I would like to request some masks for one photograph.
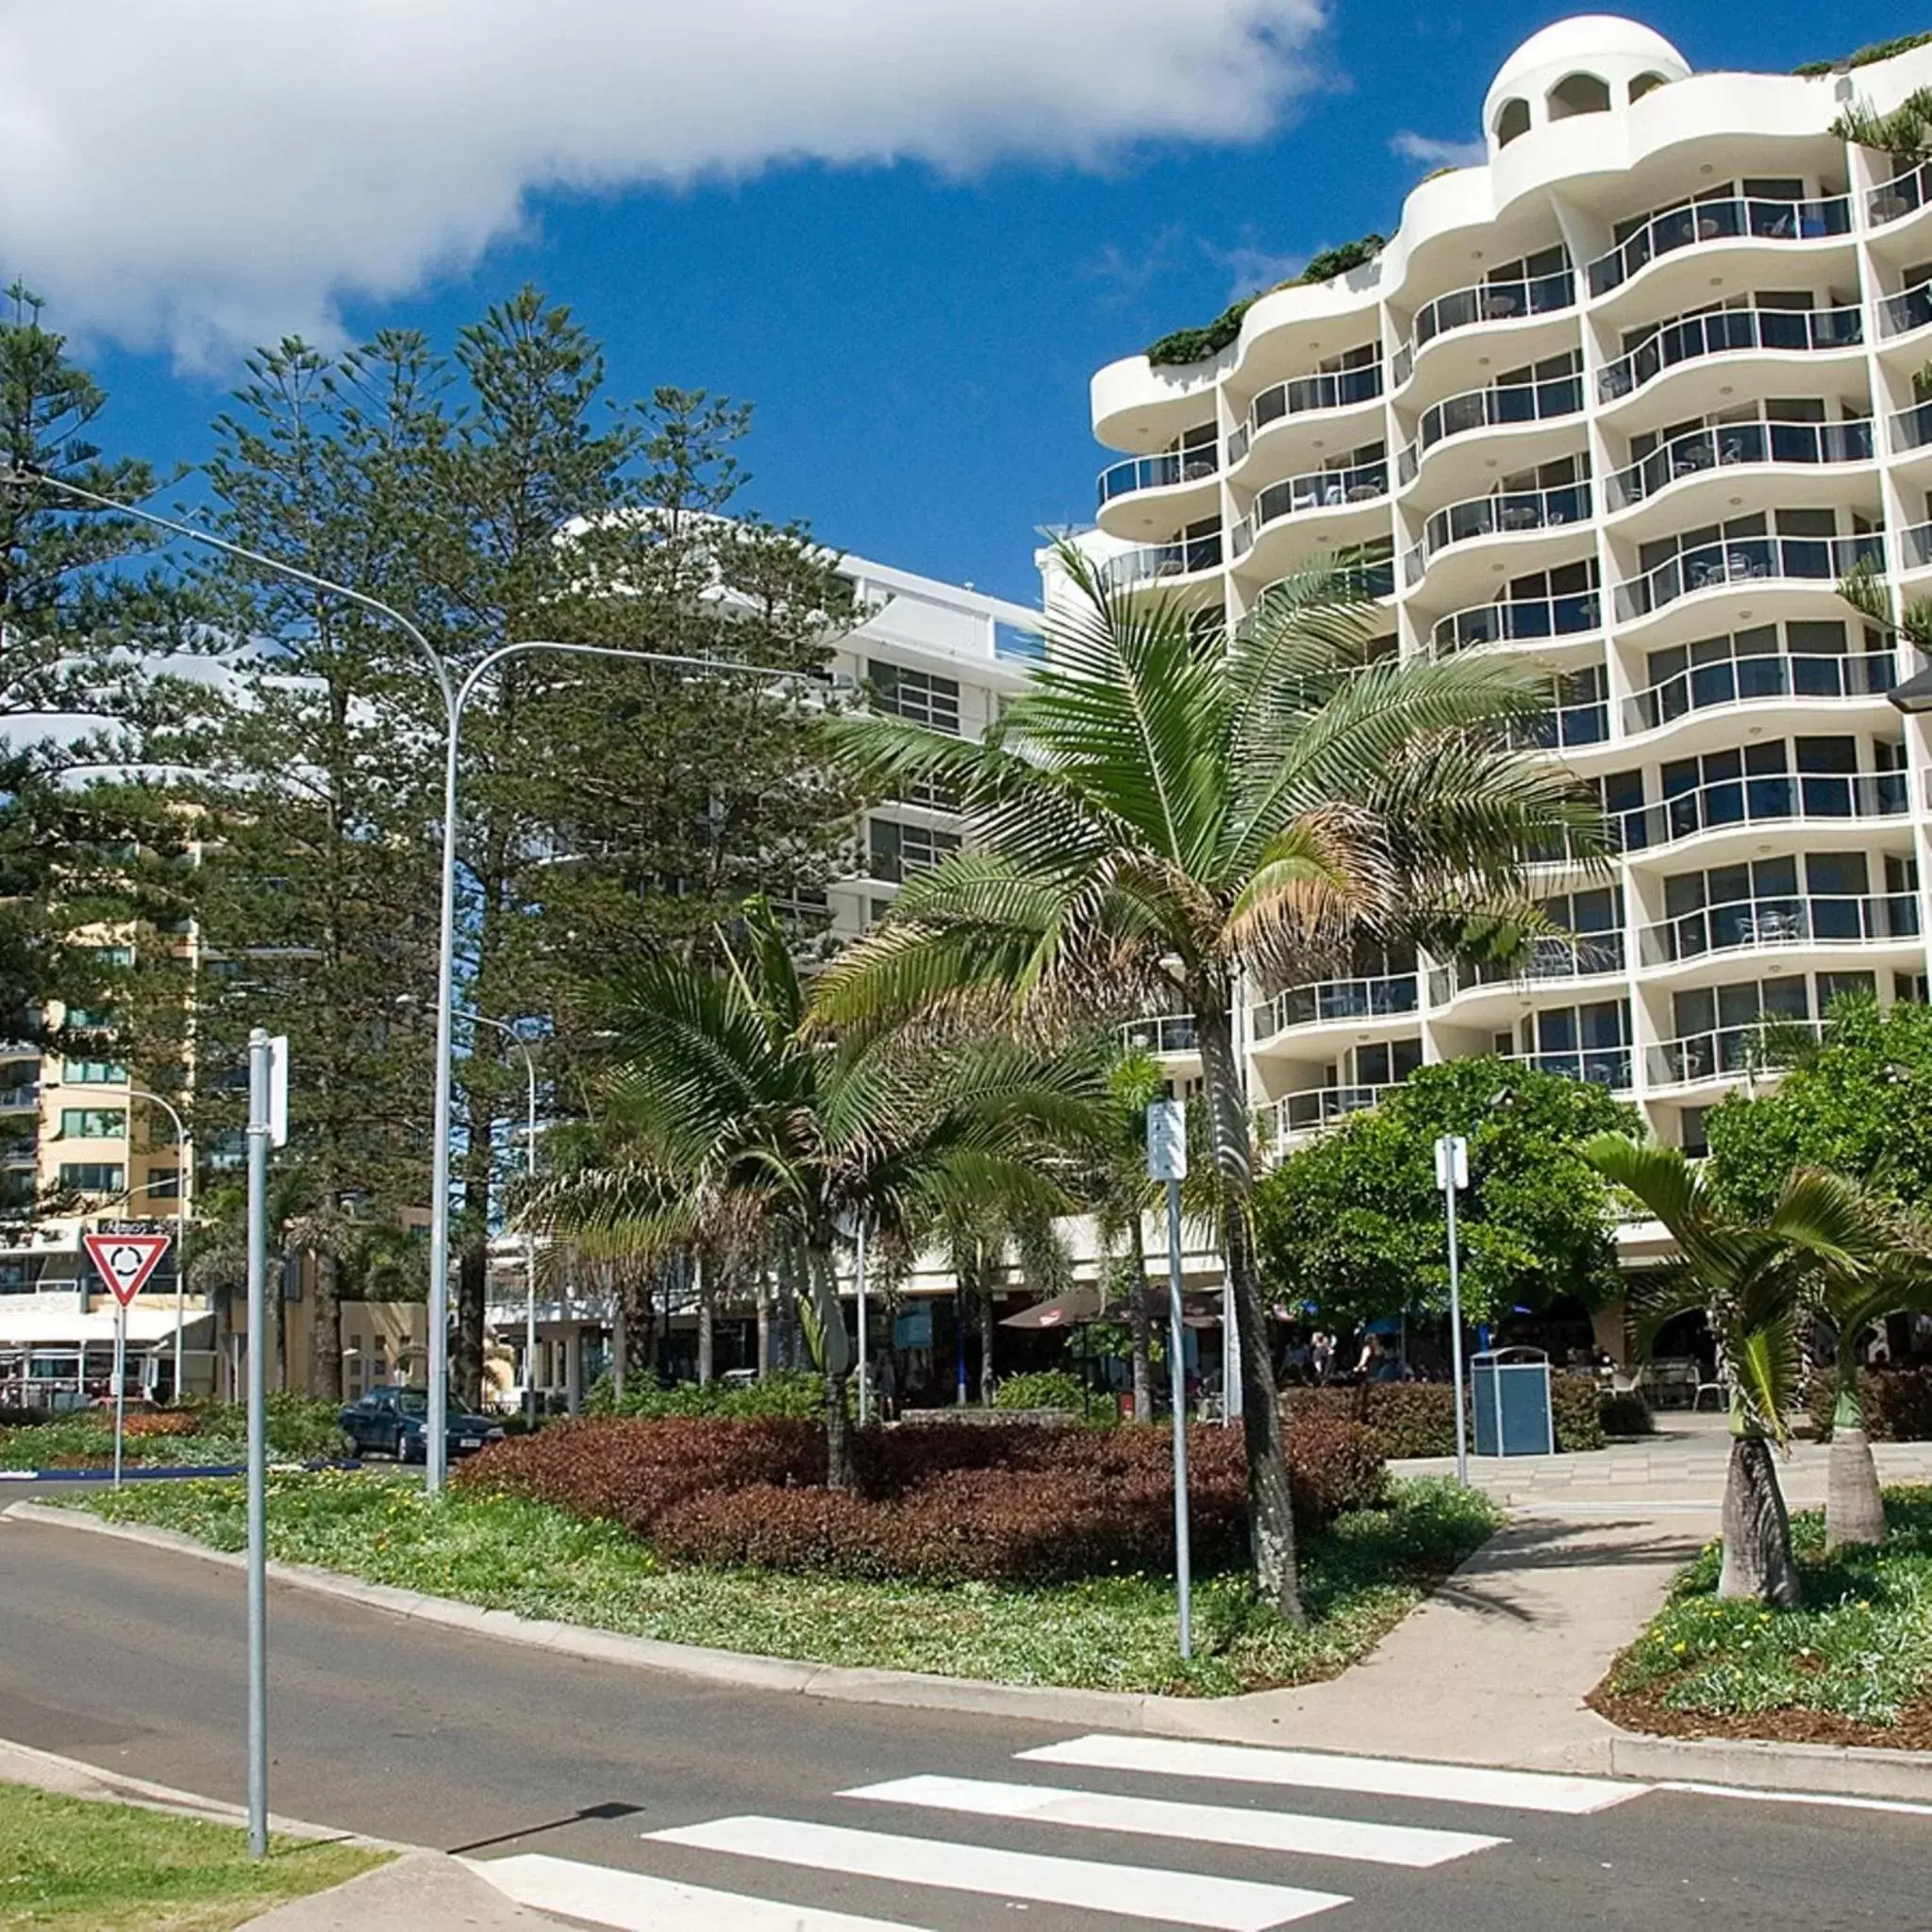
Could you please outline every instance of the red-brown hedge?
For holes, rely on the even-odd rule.
[[[861,1577],[1048,1582],[1172,1564],[1172,1439],[1155,1431],[936,1425],[866,1435],[858,1442],[860,1494],[824,1490],[823,1439],[817,1424],[613,1420],[559,1424],[495,1447],[465,1467],[459,1480],[622,1522],[674,1561],[820,1572]],[[1327,1419],[1288,1430],[1291,1496],[1304,1529],[1382,1499],[1387,1474],[1374,1433],[1349,1422]],[[1247,1539],[1244,1463],[1239,1433],[1211,1427],[1190,1431],[1191,1531],[1196,1563],[1204,1570],[1241,1562]]]

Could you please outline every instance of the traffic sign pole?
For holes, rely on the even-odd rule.
[[[1467,1141],[1463,1136],[1443,1135],[1437,1140],[1435,1150],[1437,1186],[1444,1195],[1450,1289],[1457,1479],[1466,1487],[1468,1480],[1461,1307],[1459,1291],[1459,1262],[1457,1214],[1457,1194],[1469,1184]]]
[[[1147,1162],[1150,1178],[1166,1182],[1170,1285],[1170,1381],[1174,1425],[1174,1526],[1179,1651],[1184,1660],[1191,1656],[1191,1540],[1186,1428],[1186,1386],[1182,1282],[1180,1184],[1188,1170],[1184,1107],[1176,1100],[1152,1102],[1147,1110]],[[1137,1283],[1135,1292],[1145,1293],[1145,1281]]]
[[[156,1271],[170,1243],[166,1234],[124,1232],[97,1229],[83,1236],[83,1244],[88,1256],[115,1298],[116,1307],[113,1362],[113,1395],[114,1416],[112,1472],[113,1488],[120,1489],[123,1478],[126,1359],[126,1319],[128,1307]]]
[[[122,1487],[125,1424],[126,1305],[117,1295],[114,1357],[115,1401],[112,1486],[117,1491]]]
[[[247,1766],[248,1842],[251,1857],[265,1858],[268,1850],[267,1807],[266,1456],[265,1405],[267,1152],[272,1131],[272,1041],[264,1030],[257,1027],[250,1033],[250,1104],[247,1132],[247,1291],[248,1323],[246,1375],[247,1419],[247,1608],[249,1674]]]

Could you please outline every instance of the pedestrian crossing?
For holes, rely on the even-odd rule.
[[[1579,1816],[1629,1801],[1650,1788],[1601,1779],[1140,1736],[1095,1734],[1016,1753],[1014,1779],[924,1774],[843,1789],[826,1802],[838,1821],[744,1812],[641,1834],[641,1845],[706,1855],[703,1887],[620,1868],[530,1853],[472,1862],[473,1869],[518,1904],[621,1932],[922,1932],[937,1917],[949,1925],[967,1924],[975,1898],[991,1909],[1066,1907],[1122,1923],[1144,1921],[1213,1932],[1265,1932],[1347,1907],[1350,1867],[1420,1874],[1507,1845],[1509,1838],[1467,1828],[1208,1801],[1202,1784],[1452,1806],[1460,1811]],[[893,1919],[868,1918],[762,1895],[758,1867],[885,1887]],[[1216,1849],[1307,1860],[1274,1877],[1233,1876],[1205,1869]],[[1158,1846],[1156,1864],[1086,1856],[1098,1833]],[[1131,1792],[1038,1780],[1057,1773],[1098,1772],[1142,1788]],[[999,1826],[1020,1829],[1064,1848],[1046,1853],[999,1842]],[[901,1829],[878,1826],[882,1807],[914,1822]],[[761,1885],[782,1892],[786,1882],[767,1875]]]

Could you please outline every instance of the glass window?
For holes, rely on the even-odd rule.
[[[73,1108],[61,1109],[58,1136],[64,1139],[80,1138],[124,1138],[126,1132],[127,1117],[125,1108]]]
[[[926,673],[909,670],[878,660],[868,660],[868,678],[874,701],[881,710],[954,736],[959,733],[959,686],[957,680]]]
[[[1840,998],[1850,997],[1869,999],[1875,998],[1875,976],[1870,972],[1843,972],[1819,974],[1817,978],[1818,1008],[1821,1015],[1828,1015],[1833,1003]]]
[[[65,1083],[78,1085],[120,1085],[127,1079],[127,1070],[124,1064],[107,1060],[75,1059],[63,1059],[62,1078]]]
[[[58,1183],[60,1189],[89,1193],[121,1192],[125,1187],[125,1169],[121,1164],[99,1162],[71,1162],[60,1164],[58,1171]]]

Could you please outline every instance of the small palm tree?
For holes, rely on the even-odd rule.
[[[643,962],[617,977],[608,1000],[615,1073],[608,1097],[613,1137],[629,1151],[625,1161],[556,1177],[532,1191],[523,1217],[558,1234],[639,1252],[686,1243],[722,1217],[760,1232],[791,1278],[811,1351],[824,1376],[829,1483],[846,1489],[855,1481],[845,1391],[854,1357],[835,1274],[842,1228],[860,1219],[884,1241],[912,1247],[970,1199],[1064,1208],[1065,1196],[1041,1167],[1045,1149],[1089,1133],[1101,1081],[1092,1058],[1048,1054],[1009,1039],[965,1039],[857,1027],[835,1031],[814,1024],[795,963],[770,907],[756,900],[745,909],[742,945],[727,946],[722,974],[676,958]]]
[[[1254,1570],[1260,1599],[1291,1618],[1301,1615],[1285,1457],[1248,1200],[1255,1150],[1232,1022],[1244,979],[1270,990],[1322,977],[1361,942],[1420,941],[1453,955],[1540,925],[1523,883],[1527,860],[1600,836],[1600,815],[1560,771],[1507,747],[1504,725],[1546,705],[1534,684],[1483,654],[1367,662],[1368,607],[1336,570],[1314,570],[1278,589],[1232,638],[1166,598],[1112,595],[1076,551],[1060,551],[1072,599],[1049,618],[1046,666],[981,742],[968,742],[888,717],[840,717],[831,727],[859,771],[895,795],[908,783],[938,783],[962,800],[969,848],[906,882],[890,919],[830,971],[820,999],[835,1017],[930,1008],[996,989],[1025,1013],[1191,1011],[1200,1051],[1223,1247],[1237,1310]]]
[[[1797,1604],[1801,1589],[1791,1552],[1789,1520],[1771,1451],[1790,1446],[1790,1420],[1802,1401],[1804,1335],[1815,1314],[1850,1322],[1899,1291],[1896,1282],[1879,1289],[1878,1279],[1894,1272],[1887,1257],[1896,1230],[1890,1216],[1855,1184],[1819,1169],[1794,1169],[1762,1222],[1732,1216],[1719,1206],[1704,1174],[1674,1148],[1646,1146],[1609,1133],[1588,1143],[1584,1154],[1605,1175],[1635,1195],[1672,1232],[1677,1258],[1648,1274],[1631,1296],[1640,1350],[1648,1350],[1663,1323],[1704,1309],[1717,1345],[1722,1376],[1730,1389],[1732,1446],[1722,1519],[1724,1557],[1718,1594],[1785,1606]]]

